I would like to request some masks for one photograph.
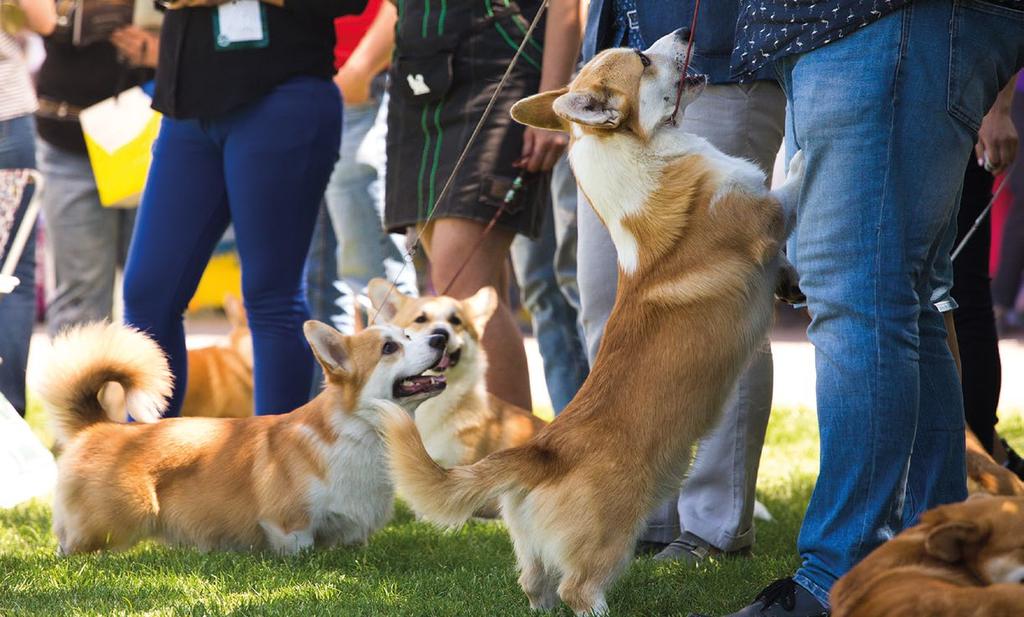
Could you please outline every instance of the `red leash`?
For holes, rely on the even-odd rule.
[[[679,85],[677,92],[677,96],[674,110],[670,119],[672,125],[677,125],[677,117],[681,103],[682,94],[686,84],[686,78],[691,59],[693,44],[694,43],[697,20],[700,4],[700,0],[695,0],[695,6],[689,33],[690,34],[685,58]]]
[[[472,259],[499,219],[504,213],[515,197],[517,192],[522,188],[523,182],[523,176],[521,172],[514,180],[512,185],[507,192],[500,206],[494,214],[462,263],[440,293],[440,295],[447,295],[449,290]]]

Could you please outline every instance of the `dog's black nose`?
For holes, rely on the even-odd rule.
[[[450,337],[450,334],[448,330],[444,328],[435,328],[429,333],[433,336],[442,336],[447,344]]]
[[[446,349],[449,337],[448,333],[442,330],[434,330],[429,337],[429,346],[435,349],[441,350]]]

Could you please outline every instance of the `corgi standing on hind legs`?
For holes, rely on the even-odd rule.
[[[384,422],[395,486],[417,513],[446,527],[459,525],[490,499],[499,499],[521,572],[519,582],[534,609],[554,608],[559,598],[578,614],[606,613],[605,591],[631,559],[636,538],[651,509],[678,488],[694,442],[712,427],[739,373],[769,328],[788,220],[801,183],[802,157],[794,160],[788,182],[776,193],[766,191],[763,173],[751,163],[722,154],[705,141],[670,124],[686,41],[677,32],[659,40],[645,52],[622,49],[606,50],[585,66],[568,88],[523,99],[512,108],[513,117],[527,125],[570,132],[570,157],[579,185],[611,233],[620,268],[619,291],[591,375],[562,415],[522,446],[497,452],[472,465],[443,469],[430,460],[411,417],[391,407]],[[692,102],[705,86],[704,77],[685,77],[682,105]]]

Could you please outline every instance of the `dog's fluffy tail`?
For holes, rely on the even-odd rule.
[[[426,450],[416,426],[409,414],[393,402],[381,400],[376,402],[383,418],[385,440],[388,446],[392,474],[398,494],[420,515],[434,523],[448,527],[457,527],[499,496],[511,490],[531,488],[552,474],[554,464],[549,457],[544,457],[530,444],[493,453],[474,464],[445,469],[435,463]]]
[[[166,358],[157,344],[140,331],[124,325],[96,322],[67,330],[55,339],[47,369],[35,387],[51,419],[58,442],[65,443],[83,429],[93,424],[112,420],[98,399],[101,390],[108,382],[116,382],[124,389],[126,408],[134,420],[154,423],[160,416],[172,391],[172,379]]]

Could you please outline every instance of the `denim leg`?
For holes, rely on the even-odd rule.
[[[544,367],[545,379],[556,416],[570,402],[585,379],[589,370],[579,331],[576,311],[563,293],[556,275],[555,262],[558,249],[552,208],[546,211],[540,237],[535,240],[520,235],[516,237],[511,246],[511,256],[523,304],[530,313]]]
[[[36,234],[33,229],[12,274],[21,281],[11,294],[0,297],[0,392],[11,404],[19,414],[24,415],[26,408],[26,370],[35,313],[35,258]],[[0,169],[35,169],[34,121],[32,115],[25,115],[0,122]],[[20,227],[32,196],[33,187],[29,186],[26,190],[13,220],[6,246],[0,246],[0,265],[7,256],[14,241],[14,237]]]
[[[832,584],[870,551],[902,529],[921,510],[965,498],[962,397],[940,317],[931,301],[933,267],[957,205],[961,179],[977,128],[952,113],[966,83],[955,77],[959,54],[966,50],[950,32],[964,32],[962,4],[943,0],[921,0],[839,41],[782,62],[782,80],[789,99],[787,143],[803,150],[807,166],[790,253],[798,270],[812,320],[807,333],[816,350],[817,400],[821,446],[821,470],[797,544],[804,562],[795,579],[826,605]],[[986,90],[990,105],[1000,81],[984,67],[998,45],[965,59],[979,68],[969,87]],[[1009,40],[1020,49],[1020,25]]]
[[[559,287],[571,307],[577,314],[580,308],[579,289],[577,279],[577,247],[578,241],[577,218],[577,184],[567,157],[563,155],[552,170],[552,203],[555,240],[556,246],[554,259],[555,277]],[[582,342],[582,327],[579,335]]]
[[[416,295],[415,271],[411,264],[403,269],[404,257],[400,236],[391,236],[384,231],[382,221],[383,196],[381,186],[386,158],[384,143],[386,133],[378,130],[379,116],[386,113],[383,75],[373,82],[371,99],[363,105],[346,107],[344,116],[339,157],[323,195],[331,234],[326,227],[317,229],[311,251],[320,251],[320,259],[310,260],[309,285],[317,284],[318,289],[310,289],[313,309],[321,308],[329,313],[314,314],[314,318],[331,323],[342,332],[350,333],[354,330],[355,300],[372,278],[379,277],[398,282],[399,290],[408,295]],[[321,262],[328,257],[332,248],[335,253],[334,275],[327,275],[330,269]]]
[[[213,123],[212,131],[223,144],[224,180],[242,266],[242,290],[254,344],[254,402],[256,415],[290,412],[308,401],[313,375],[313,358],[302,331],[303,322],[309,318],[305,295],[304,267],[324,190],[337,160],[342,118],[340,93],[330,80],[297,77],[280,85],[258,101]]]
[[[307,258],[305,278],[307,298],[311,318],[332,325],[337,329],[342,330],[344,324],[348,324],[350,329],[352,323],[351,314],[345,312],[341,307],[341,295],[338,290],[337,263],[337,242],[325,203],[321,203],[313,233]],[[315,376],[315,391],[319,391],[321,376]]]
[[[179,416],[188,378],[188,367],[183,315],[214,249],[230,222],[223,172],[224,161],[219,147],[202,129],[196,120],[176,120],[165,117],[153,149],[153,158],[138,215],[137,225],[125,268],[124,283],[125,322],[146,332],[156,340],[167,356],[174,379],[174,389],[165,416]],[[190,182],[181,182],[182,177],[188,177]]]
[[[112,318],[115,273],[120,252],[122,209],[101,207],[88,156],[60,149],[41,140],[38,144],[39,168],[46,181],[41,195],[47,242],[53,254],[56,280],[56,291],[48,306],[48,329],[52,336],[70,325]]]

